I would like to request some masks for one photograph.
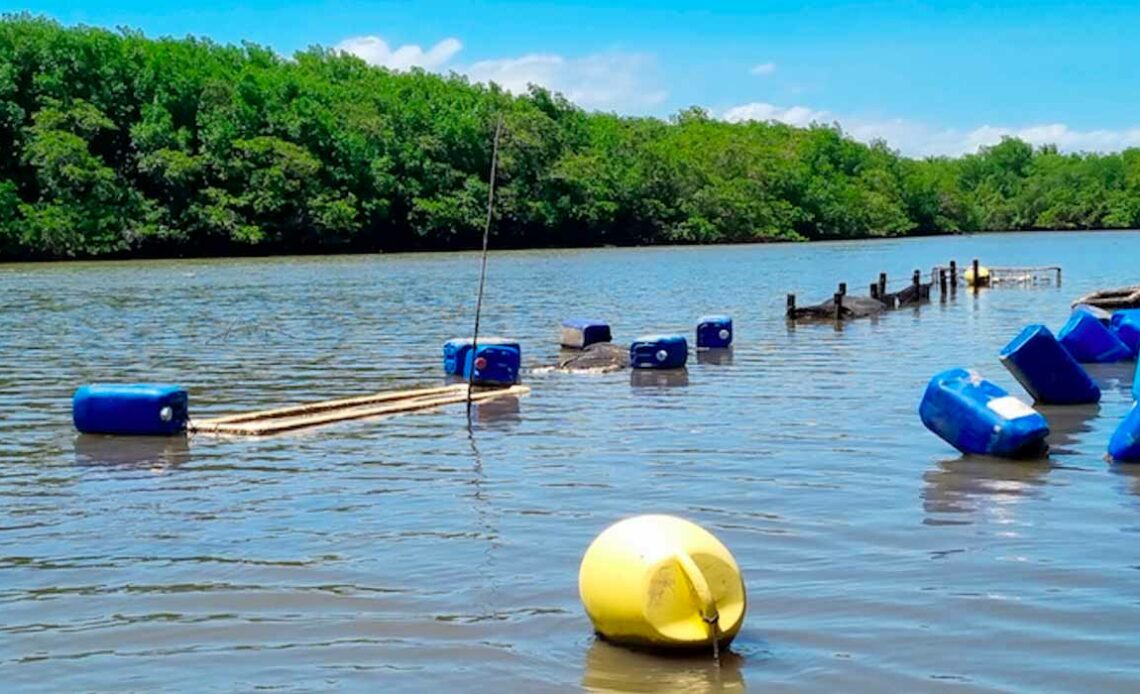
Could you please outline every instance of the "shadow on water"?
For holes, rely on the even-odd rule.
[[[697,360],[699,364],[723,366],[733,364],[733,351],[731,347],[724,349],[717,349],[699,350],[697,353]]]
[[[689,376],[686,368],[666,370],[646,369],[632,369],[630,379],[631,386],[638,388],[662,388],[683,387],[689,385]]]
[[[1051,455],[1068,455],[1078,453],[1070,447],[1079,444],[1084,435],[1093,429],[1092,423],[1099,415],[1102,408],[1099,404],[1058,406],[1038,405],[1034,406],[1046,419],[1049,425],[1050,433],[1048,440]]]
[[[938,514],[972,514],[987,510],[1007,515],[1014,505],[1025,498],[1038,496],[1048,473],[1055,466],[1048,459],[1024,461],[1010,460],[981,456],[964,456],[956,459],[939,461],[936,467],[924,473],[923,509],[929,515],[923,522],[929,525],[952,524],[970,524],[971,520],[938,518]]]
[[[153,468],[175,468],[191,460],[189,440],[186,436],[158,437],[116,437],[81,434],[75,438],[74,445],[76,465],[94,465]]]
[[[626,649],[596,639],[587,652],[582,683],[583,688],[594,691],[645,692],[741,692],[746,690],[742,668],[745,658],[730,650],[722,653],[719,666],[712,660],[711,653],[707,655],[664,656]]]
[[[504,430],[508,429],[522,421],[521,414],[521,403],[518,397],[501,397],[473,404],[473,420],[483,428],[489,429]]]

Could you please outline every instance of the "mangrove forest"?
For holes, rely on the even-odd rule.
[[[319,253],[473,248],[480,242],[486,211],[493,133],[500,118],[503,126],[492,245],[499,248],[842,239],[999,230],[1140,228],[1140,148],[1116,153],[1067,153],[1010,139],[960,158],[905,158],[882,142],[858,143],[832,123],[800,128],[772,122],[726,123],[695,107],[664,119],[589,112],[538,86],[519,96],[454,75],[375,68],[355,57],[317,46],[286,58],[259,44],[221,45],[202,38],[148,38],[135,31],[73,27],[25,14],[0,18],[0,259]]]

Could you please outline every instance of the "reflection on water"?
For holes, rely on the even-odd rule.
[[[977,456],[965,456],[956,459],[939,461],[935,468],[924,473],[923,507],[927,514],[927,523],[949,522],[954,523],[970,523],[971,519],[940,519],[938,514],[981,514],[1003,519],[1015,514],[1014,506],[1025,498],[1040,495],[1046,476],[1054,465],[1048,460],[1020,461]]]
[[[75,437],[74,446],[75,460],[78,465],[95,465],[118,466],[163,469],[177,467],[191,460],[189,439],[185,436],[157,437],[116,437],[81,434]]]
[[[521,412],[521,403],[520,398],[512,396],[506,396],[478,402],[473,404],[474,415],[473,420],[484,427],[499,429],[508,429],[513,425],[522,421]]]
[[[1065,406],[1038,405],[1034,406],[1047,420],[1050,432],[1048,439],[1051,456],[1067,455],[1075,452],[1074,446],[1080,443],[1089,432],[1093,431],[1093,423],[1100,416],[1101,407],[1099,403],[1085,405]]]
[[[630,384],[636,388],[669,388],[689,386],[689,372],[687,368],[677,369],[660,370],[654,369],[631,369]]]
[[[733,351],[731,347],[724,349],[710,349],[697,351],[697,360],[699,364],[706,365],[715,365],[720,366],[733,364]]]
[[[1130,398],[1133,379],[1137,369],[1136,362],[1116,362],[1114,363],[1091,363],[1082,365],[1089,374],[1097,383],[1103,392],[1116,391]]]
[[[742,667],[744,659],[731,650],[722,653],[719,666],[713,660],[711,655],[691,655],[673,656],[650,654],[622,648],[596,638],[587,652],[582,685],[587,690],[601,692],[683,692],[697,694],[707,692],[742,692],[746,690]]]

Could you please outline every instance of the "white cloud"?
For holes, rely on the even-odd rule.
[[[480,61],[463,70],[476,82],[493,82],[514,94],[524,93],[532,83],[561,93],[571,101],[585,108],[637,111],[663,103],[668,93],[656,85],[657,60],[651,55],[611,51],[574,58],[567,58],[560,55],[537,53],[524,55],[520,57]]]
[[[722,119],[731,122],[752,121],[775,121],[797,126],[837,122],[849,136],[861,141],[883,140],[891,147],[909,156],[954,156],[977,151],[979,147],[996,144],[1005,136],[1017,137],[1034,145],[1055,144],[1063,151],[1114,151],[1140,145],[1140,127],[1121,129],[1075,130],[1062,123],[1040,124],[1018,127],[984,125],[969,129],[946,128],[901,118],[873,119],[841,115],[804,106],[783,107],[763,102],[755,102],[730,108],[721,115]]]
[[[759,121],[774,121],[796,126],[807,126],[814,122],[825,123],[830,117],[827,111],[814,110],[803,106],[780,107],[766,102],[753,102],[728,109],[722,116],[723,120],[730,122]]]
[[[751,68],[750,74],[758,76],[767,76],[775,73],[777,69],[776,63],[772,62],[768,62],[764,63],[758,64]]]
[[[386,41],[376,36],[359,36],[345,39],[336,45],[335,49],[355,55],[372,65],[385,67],[395,70],[405,70],[416,67],[432,70],[438,69],[444,65],[462,49],[462,43],[457,38],[447,38],[440,41],[426,51],[418,45],[408,44],[392,49]]]
[[[549,53],[533,53],[520,56],[479,61],[467,66],[448,64],[462,50],[462,43],[457,38],[446,38],[428,49],[412,44],[392,48],[382,37],[368,35],[348,38],[335,45],[335,49],[358,56],[369,64],[399,70],[419,67],[430,71],[453,70],[467,75],[475,82],[494,82],[514,94],[525,93],[531,83],[560,93],[579,106],[590,109],[607,109],[625,112],[643,112],[665,101],[669,93],[659,86],[657,61],[653,55],[615,51],[595,53],[579,57],[570,57]]]

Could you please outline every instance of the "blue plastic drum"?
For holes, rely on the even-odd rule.
[[[1103,363],[1127,360],[1132,357],[1131,351],[1118,337],[1089,312],[1082,310],[1076,310],[1071,315],[1069,320],[1058,334],[1058,339],[1065,348],[1079,363]]]
[[[1127,415],[1118,427],[1110,441],[1108,452],[1112,460],[1116,462],[1135,463],[1140,462],[1140,404],[1134,403]]]
[[[697,349],[726,349],[732,346],[733,338],[733,323],[731,317],[723,315],[711,315],[699,317],[696,333]]]
[[[134,436],[171,436],[185,432],[188,420],[188,395],[185,389],[176,385],[154,384],[97,384],[79,387],[73,396],[73,419],[76,429],[85,434],[96,434]]]
[[[1010,371],[1037,403],[1064,405],[1093,403],[1100,402],[1101,390],[1078,362],[1071,356],[1044,325],[1029,325],[999,353],[1002,364]]]
[[[637,369],[676,369],[683,368],[687,362],[688,350],[686,338],[679,335],[652,335],[640,337],[631,344],[630,353],[631,367]]]
[[[926,427],[962,453],[1011,458],[1040,457],[1048,451],[1045,440],[1049,433],[1048,423],[1042,415],[1025,403],[976,373],[963,369],[952,369],[936,375],[929,383],[919,408],[920,417]]]
[[[610,326],[603,321],[587,319],[569,319],[562,322],[561,331],[561,346],[572,349],[583,349],[592,344],[612,341],[612,334]]]

